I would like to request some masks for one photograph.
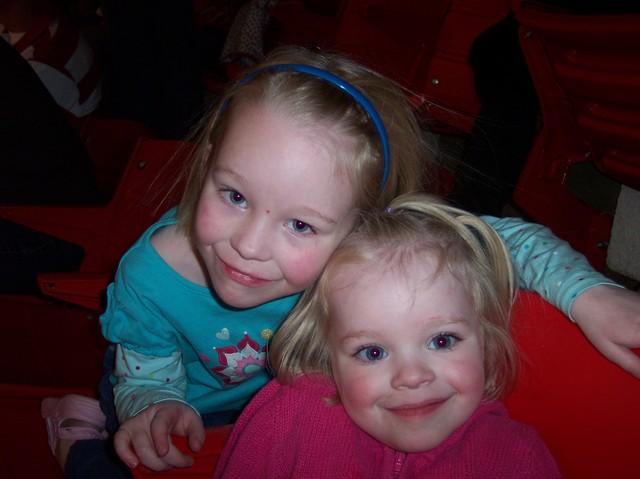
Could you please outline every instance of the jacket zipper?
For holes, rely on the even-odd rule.
[[[405,457],[405,453],[399,451],[395,451],[395,459],[393,475],[394,478],[399,478],[403,464],[404,459]]]

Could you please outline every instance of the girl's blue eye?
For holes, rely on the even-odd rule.
[[[309,227],[306,223],[303,222],[298,220],[294,220],[293,224],[295,229],[300,232],[306,231]]]
[[[387,356],[387,352],[383,348],[379,346],[370,346],[363,348],[356,353],[356,355],[359,359],[367,361],[377,361],[383,359]]]
[[[450,334],[439,334],[430,341],[428,345],[428,349],[440,350],[452,348],[459,339]]]
[[[243,195],[239,192],[230,190],[231,191],[226,191],[228,200],[233,204],[238,206],[242,206],[246,201]]]
[[[314,232],[312,227],[310,226],[306,223],[302,221],[298,220],[290,220],[289,224],[293,231],[297,233],[307,233]]]

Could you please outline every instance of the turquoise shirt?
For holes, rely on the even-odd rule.
[[[115,374],[117,381],[115,387],[116,407],[120,421],[128,419],[152,403],[168,400],[177,400],[187,403],[201,414],[218,411],[242,408],[270,378],[265,368],[266,348],[269,340],[298,300],[299,294],[283,298],[249,309],[230,308],[220,301],[212,289],[195,284],[183,278],[161,258],[151,245],[151,237],[159,228],[177,223],[175,207],[148,229],[122,259],[114,282],[109,286],[107,311],[101,316],[102,333],[107,340],[118,345]],[[512,253],[522,288],[537,292],[568,315],[574,299],[582,291],[599,284],[615,284],[591,268],[585,258],[553,235],[547,228],[515,218],[483,217],[502,237]]]

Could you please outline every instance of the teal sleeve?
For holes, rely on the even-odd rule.
[[[188,404],[185,399],[186,391],[186,374],[182,362],[180,352],[176,352],[167,357],[156,357],[143,355],[117,345],[114,375],[119,381],[114,387],[116,411],[118,418],[121,423],[134,416],[152,404],[172,400]]]
[[[166,318],[154,287],[155,282],[150,279],[141,279],[145,271],[131,270],[126,263],[117,270],[115,281],[107,287],[107,303],[105,311],[100,318],[101,330],[104,337],[110,342],[116,344],[121,344],[128,349],[149,356],[168,356],[180,348],[180,344],[176,328]]]
[[[547,227],[527,222],[518,218],[497,218],[483,215],[482,219],[493,227],[500,235],[513,257],[520,287],[526,290],[536,292],[571,318],[571,306],[578,295],[590,288],[602,284],[620,286],[613,281],[593,269],[584,256],[571,248],[568,243],[558,238]]]
[[[116,345],[116,357],[114,375],[117,380],[114,388],[116,411],[119,421],[123,422],[155,403],[172,400],[186,403],[187,380],[179,338],[175,327],[166,317],[160,303],[159,281],[154,280],[155,276],[145,267],[138,265],[142,261],[147,261],[149,255],[140,245],[131,249],[122,260],[113,283],[109,285],[107,292],[107,307],[100,319],[103,336],[110,342]]]

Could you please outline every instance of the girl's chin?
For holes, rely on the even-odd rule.
[[[227,279],[227,284],[217,285],[214,284],[214,288],[219,298],[227,305],[234,308],[247,309],[263,304],[278,298],[275,292],[271,292],[266,288],[246,287],[234,282],[229,282]]]

